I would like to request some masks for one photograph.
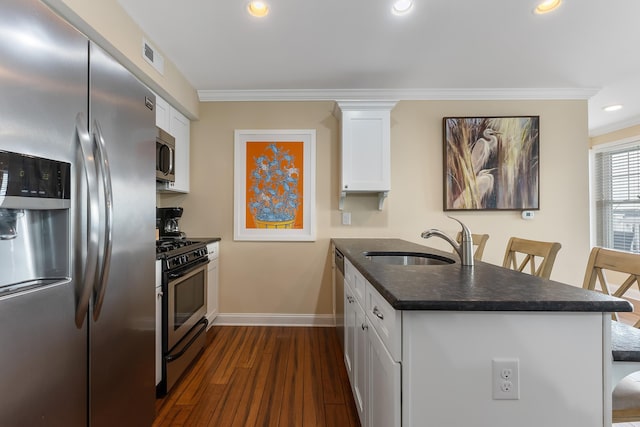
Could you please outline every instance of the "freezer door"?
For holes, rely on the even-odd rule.
[[[102,213],[98,277],[104,279],[102,284],[97,279],[94,289],[90,317],[90,414],[92,427],[151,426],[155,411],[155,269],[155,126],[154,95],[123,67],[92,43],[90,49],[90,132],[95,143],[103,146],[104,153],[97,156],[100,172],[101,199],[112,199],[112,204],[101,202],[100,209]]]
[[[2,0],[0,19],[0,149],[74,163],[75,116],[87,109],[87,86],[88,40],[37,0]],[[0,426],[85,426],[87,419],[87,335],[86,322],[78,329],[75,324],[76,286],[75,281],[63,281],[54,286],[8,296],[0,300]],[[17,239],[0,241],[0,274],[30,275],[24,269],[29,257],[34,255],[55,263],[61,253],[66,265],[56,266],[70,275],[70,235],[59,241],[38,244],[37,234],[42,230],[37,223],[29,224],[29,230],[19,229]]]
[[[53,287],[0,300],[0,340],[2,347],[0,354],[0,383],[3,391],[0,400],[0,426],[86,426],[86,335],[75,328],[73,314],[75,302],[71,284],[67,282]]]

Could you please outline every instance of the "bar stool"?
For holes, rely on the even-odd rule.
[[[594,247],[591,251],[587,267],[583,284],[583,289],[595,290],[596,285],[599,281],[601,292],[610,295],[617,297],[624,298],[624,294],[632,287],[634,283],[640,288],[640,254],[636,254],[599,247]],[[619,288],[613,293],[610,292],[609,285],[606,276],[606,271],[612,271],[629,275]],[[619,320],[617,313],[613,313],[613,320]],[[640,320],[635,323],[634,327],[640,327]]]
[[[625,293],[635,284],[640,288],[640,254],[636,254],[599,247],[594,247],[591,251],[583,283],[583,289],[596,290],[596,283],[600,284],[600,292],[623,298]],[[640,421],[640,374],[637,372],[625,377],[615,385],[612,396],[612,419],[613,423]],[[619,288],[612,294],[606,275],[606,271],[611,271],[629,275]],[[618,319],[617,313],[612,313],[613,319]],[[634,324],[636,328],[640,327],[640,320]],[[621,324],[620,327],[628,327]],[[640,371],[640,362],[638,367]]]
[[[561,249],[561,244],[557,242],[544,242],[511,237],[507,246],[503,263],[503,267],[513,269],[522,272],[528,264],[530,274],[547,279],[549,278],[554,264],[557,253]],[[524,255],[522,262],[518,261],[518,254]],[[535,266],[538,261],[539,263],[538,267]]]

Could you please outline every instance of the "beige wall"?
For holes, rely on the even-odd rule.
[[[636,138],[640,136],[640,125],[630,127],[626,128],[616,131],[590,138],[590,146],[593,147],[597,145],[614,142],[625,140],[629,138]]]
[[[195,120],[198,116],[199,101],[196,91],[178,70],[168,57],[164,56],[164,72],[163,76],[142,58],[142,40],[144,36],[158,50],[153,40],[146,36],[133,20],[129,17],[116,0],[44,0],[49,5],[124,65],[140,79],[159,95],[188,117]]]
[[[558,241],[564,245],[558,255],[552,279],[581,286],[589,250],[587,101],[477,101],[469,102],[401,101],[392,112],[392,189],[382,211],[378,211],[376,196],[348,196],[344,209],[352,213],[352,225],[342,227],[338,207],[338,121],[332,114],[334,102],[252,102],[203,103],[200,107],[200,121],[192,124],[191,191],[188,195],[162,195],[162,206],[179,205],[185,208],[181,228],[190,236],[221,236],[220,280],[221,284],[221,313],[269,313],[326,314],[332,311],[331,271],[329,251],[330,237],[398,237],[448,250],[441,240],[420,240],[419,235],[425,228],[438,227],[451,234],[457,231],[455,223],[446,218],[442,210],[442,118],[446,116],[540,115],[541,208],[530,221],[521,220],[519,212],[470,212],[453,214],[469,225],[472,231],[491,234],[485,253],[485,261],[501,264],[506,243],[511,235],[541,240]],[[317,175],[316,196],[318,233],[316,242],[233,242],[233,161],[234,129],[282,129],[286,128],[314,128],[317,132]]]

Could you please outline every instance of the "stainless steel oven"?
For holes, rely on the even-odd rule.
[[[167,323],[168,347],[172,348],[206,315],[207,287],[207,271],[208,257],[200,263],[184,272],[169,274],[169,278],[167,290]]]
[[[206,245],[201,242],[182,239],[170,239],[157,242],[157,251],[162,261],[162,378],[157,387],[157,396],[164,396],[175,384],[184,372],[199,355],[205,347],[207,321],[206,316],[208,259]]]

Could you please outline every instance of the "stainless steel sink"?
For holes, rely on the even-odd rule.
[[[433,254],[416,252],[401,252],[379,251],[367,251],[362,254],[369,260],[380,263],[392,265],[442,265],[453,264],[455,260],[442,256]]]

